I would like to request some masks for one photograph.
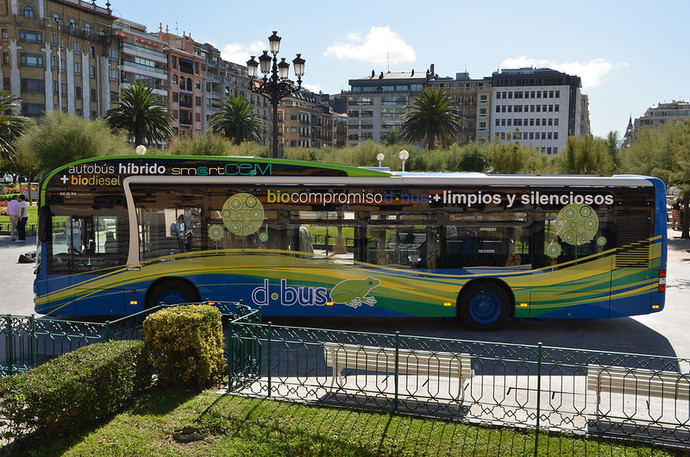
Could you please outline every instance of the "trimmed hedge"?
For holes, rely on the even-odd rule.
[[[143,334],[149,351],[150,363],[160,371],[159,382],[164,385],[181,384],[189,388],[202,389],[216,384],[220,381],[225,367],[221,312],[214,306],[206,305],[188,305],[167,308],[149,315],[143,323]]]
[[[89,345],[51,360],[29,371],[0,379],[0,435],[4,438],[16,438],[35,431],[49,439],[88,424],[102,421],[120,410],[135,396],[151,384],[151,369],[146,360],[144,343],[140,341],[114,341]]]

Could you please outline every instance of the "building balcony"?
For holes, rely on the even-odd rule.
[[[155,67],[148,66],[125,60],[123,60],[121,64],[121,69],[126,72],[147,76],[155,78],[167,80],[167,73],[165,70]]]
[[[164,52],[160,51],[156,51],[145,47],[136,45],[129,43],[123,43],[123,54],[127,55],[131,55],[148,59],[167,65],[167,57]]]

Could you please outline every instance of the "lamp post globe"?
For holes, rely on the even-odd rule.
[[[253,55],[247,64],[249,79],[249,90],[266,98],[270,101],[272,109],[272,136],[271,157],[275,158],[279,157],[278,144],[278,105],[281,99],[299,91],[301,87],[305,61],[299,52],[293,62],[293,69],[297,79],[296,84],[289,79],[289,69],[290,65],[285,58],[277,59],[280,48],[281,37],[277,35],[277,31],[273,31],[269,39],[269,51],[264,50],[257,63]],[[263,78],[257,78],[257,68],[263,74]]]
[[[136,146],[135,151],[137,155],[144,155],[146,152],[147,148],[143,145],[139,144],[141,145]]]
[[[406,150],[404,149],[399,152],[399,157],[402,162],[402,172],[406,171],[405,170],[405,162],[408,160],[409,156],[409,152]]]
[[[379,153],[376,155],[376,159],[378,162],[378,166],[381,167],[382,167],[382,163],[385,157],[383,153]]]

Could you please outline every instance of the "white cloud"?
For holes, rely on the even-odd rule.
[[[388,62],[395,64],[413,62],[417,59],[414,49],[409,45],[395,32],[387,26],[381,27],[372,26],[364,38],[359,32],[348,32],[345,43],[335,43],[328,47],[324,54],[326,56],[333,56],[340,60],[357,60],[385,66]]]
[[[587,62],[564,62],[560,63],[554,60],[529,58],[525,56],[514,58],[508,58],[503,60],[500,65],[501,68],[513,68],[534,67],[541,68],[546,67],[570,74],[579,76],[582,81],[582,88],[586,89],[598,86],[609,73],[614,69],[628,66],[628,63],[613,63],[601,58],[593,59]]]
[[[319,85],[313,84],[307,84],[303,83],[302,86],[304,88],[312,92],[317,94],[322,91],[322,89]]]
[[[224,59],[237,64],[245,65],[252,55],[257,56],[261,55],[267,45],[258,40],[248,44],[236,43],[229,43],[222,46],[221,51],[221,57]]]

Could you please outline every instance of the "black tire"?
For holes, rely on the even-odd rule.
[[[458,316],[462,323],[470,329],[483,331],[494,330],[499,328],[506,324],[511,314],[513,304],[511,299],[505,289],[496,283],[489,281],[479,281],[471,284],[464,289],[461,294],[458,301]]]
[[[169,280],[157,284],[151,289],[148,295],[146,306],[147,309],[161,304],[173,305],[172,304],[199,302],[200,298],[199,294],[195,287],[189,283],[183,280],[173,281]]]

